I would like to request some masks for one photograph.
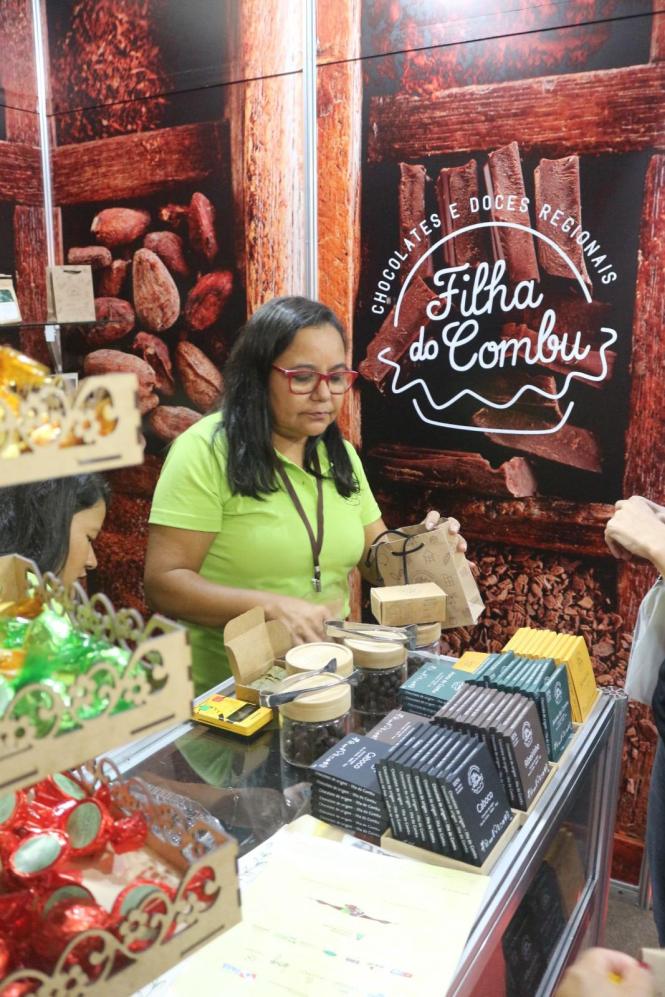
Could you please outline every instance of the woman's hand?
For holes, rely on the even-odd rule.
[[[299,644],[325,640],[325,621],[331,619],[334,614],[330,607],[323,604],[314,604],[307,601],[287,596],[274,595],[265,606],[266,619],[280,620],[289,630],[295,644]]]
[[[624,953],[600,948],[593,948],[584,952],[566,972],[556,993],[556,997],[619,997],[623,994],[632,997],[653,997],[655,990],[650,972],[636,960]]]
[[[460,533],[460,523],[452,517],[447,519],[441,517],[438,511],[432,510],[427,513],[423,524],[427,530],[447,528],[449,537],[457,539],[456,551],[460,553],[466,553],[467,549],[467,543]]]
[[[642,496],[635,496],[635,498],[639,498],[645,505],[653,511],[656,516],[661,522],[665,523],[665,507]]]
[[[626,560],[640,559],[650,562],[662,573],[665,568],[665,522],[661,517],[663,511],[661,507],[639,496],[633,496],[629,499],[618,501],[615,505],[615,512],[608,522],[605,531],[605,540],[611,552],[617,559]]]

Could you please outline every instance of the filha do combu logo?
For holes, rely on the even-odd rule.
[[[472,432],[512,433],[516,430],[500,426],[500,415],[530,396],[561,406],[561,416],[555,424],[520,430],[521,434],[544,435],[556,433],[569,421],[575,404],[568,394],[573,382],[602,382],[609,376],[608,352],[618,338],[616,329],[602,324],[597,331],[597,364],[585,363],[592,349],[579,330],[562,331],[557,313],[557,298],[547,301],[547,291],[536,278],[510,281],[505,259],[484,260],[473,266],[468,262],[452,263],[454,241],[486,229],[496,246],[500,230],[525,233],[560,258],[559,272],[567,277],[582,301],[592,304],[591,282],[584,263],[598,281],[607,285],[617,280],[616,272],[597,241],[580,223],[555,205],[540,204],[538,229],[530,226],[529,199],[497,194],[470,199],[470,209],[474,214],[496,208],[510,213],[510,220],[480,220],[448,231],[423,253],[423,235],[450,228],[458,216],[456,203],[447,204],[450,217],[442,227],[440,215],[433,213],[404,239],[402,247],[392,254],[374,293],[372,310],[376,315],[388,312],[390,300],[386,292],[395,289],[399,271],[408,270],[393,309],[393,326],[398,329],[403,320],[404,301],[414,280],[427,274],[429,266],[443,253],[445,265],[431,268],[432,293],[416,338],[403,356],[395,357],[390,345],[378,352],[378,359],[391,370],[390,387],[391,394],[408,396],[420,420],[429,425]],[[549,388],[527,377],[510,398],[497,400],[484,394],[482,380],[515,368],[520,364],[530,369],[554,364],[563,379]],[[475,426],[459,414],[461,403],[470,399],[496,414],[497,425]],[[529,335],[509,317],[520,311],[539,315],[539,326]],[[560,244],[562,232],[580,248],[584,264],[580,267]]]

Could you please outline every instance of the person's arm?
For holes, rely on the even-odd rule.
[[[233,618],[257,606],[263,606],[267,619],[279,619],[289,628],[295,643],[301,643],[323,639],[325,634],[324,622],[330,617],[330,610],[324,605],[316,605],[303,600],[264,591],[221,586],[202,577],[198,572],[215,537],[215,533],[155,525],[150,525],[145,570],[145,596],[153,608],[166,615],[204,626],[221,628]]]
[[[649,561],[661,575],[665,574],[665,522],[661,515],[663,508],[638,496],[633,496],[629,499],[618,501],[615,505],[615,512],[608,522],[605,531],[605,540],[613,556],[623,560],[639,559]]]

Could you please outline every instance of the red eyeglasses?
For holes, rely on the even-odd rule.
[[[305,368],[285,369],[273,364],[272,369],[276,370],[287,378],[290,392],[294,394],[309,394],[317,390],[322,381],[326,383],[331,394],[339,395],[343,394],[351,388],[358,375],[357,371],[347,369],[334,371],[329,373],[322,373]]]

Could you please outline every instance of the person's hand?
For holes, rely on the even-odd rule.
[[[265,607],[266,618],[280,620],[290,631],[294,644],[308,643],[325,640],[325,621],[331,619],[333,615],[331,608],[323,604],[316,604],[297,598],[275,595]]]
[[[623,953],[601,948],[593,948],[585,951],[566,972],[554,997],[622,997],[654,997],[655,991],[650,971],[646,969],[635,959]]]
[[[618,501],[615,505],[615,512],[606,525],[605,540],[613,556],[621,560],[641,559],[652,563],[661,571],[665,554],[665,520],[661,519],[662,508],[640,496],[633,496],[628,499]]]
[[[661,522],[665,523],[665,507],[653,501],[642,496],[634,496],[635,498],[639,498],[641,502],[651,509]]]
[[[457,542],[456,547],[456,551],[460,553],[465,553],[467,549],[467,543],[460,533],[460,523],[454,518],[445,518],[441,517],[438,511],[432,510],[427,513],[423,523],[425,529],[429,530],[447,528],[448,533],[451,538],[456,538]]]

